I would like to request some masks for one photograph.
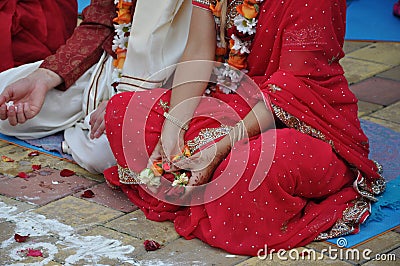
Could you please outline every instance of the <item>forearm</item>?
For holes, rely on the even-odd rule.
[[[56,73],[48,69],[42,68],[38,68],[28,76],[26,77],[34,82],[39,81],[44,84],[43,88],[47,91],[48,91],[58,86],[63,83],[63,79]]]
[[[264,101],[259,101],[246,116],[243,120],[244,129],[246,134],[248,138],[255,136],[269,129],[274,127],[275,123],[274,122],[274,117],[272,113],[265,103]]]
[[[211,12],[194,7],[193,11],[188,41],[183,55],[178,65],[175,73],[170,102],[170,113],[182,121],[186,121],[190,120],[199,102],[199,98],[204,92],[207,86],[213,67],[213,62],[215,54],[215,49],[216,43],[215,36],[214,21]]]

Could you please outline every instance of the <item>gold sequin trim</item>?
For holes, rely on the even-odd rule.
[[[211,0],[194,0],[191,2],[195,2],[200,4],[209,6],[211,4]]]
[[[357,175],[357,179],[355,181],[353,186],[359,194],[368,199],[376,203],[377,199],[375,196],[380,194],[385,191],[386,187],[386,182],[384,178],[382,176],[369,184],[367,182],[366,178],[364,178],[359,170],[355,169]]]
[[[133,184],[141,184],[140,180],[138,178],[138,174],[132,171],[128,168],[125,168],[119,165],[118,166],[118,171],[119,179],[120,183],[124,184],[128,184],[132,185]]]
[[[319,234],[315,240],[324,240],[341,236],[351,234],[362,221],[361,220],[365,215],[365,213],[370,211],[370,202],[366,199],[362,198],[356,201],[355,201],[353,206],[349,207],[343,211],[343,217],[337,221],[334,225],[329,231],[325,232]]]
[[[271,104],[271,105],[276,116],[284,123],[288,126],[288,127],[293,128],[303,133],[319,139],[327,143],[335,150],[334,143],[332,140],[327,139],[325,135],[320,131],[312,127],[301,121],[296,117],[290,114],[281,108],[273,104]]]
[[[197,137],[196,137],[192,140],[187,141],[187,143],[186,143],[190,150],[192,154],[197,150],[208,143],[228,134],[231,130],[233,127],[225,125],[222,125],[218,128],[208,128],[202,129],[199,133]]]

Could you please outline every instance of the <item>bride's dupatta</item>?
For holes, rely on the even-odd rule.
[[[264,33],[255,37],[251,53],[249,57],[249,74],[258,85],[269,102],[276,117],[289,127],[329,143],[336,154],[344,160],[355,172],[354,188],[360,195],[360,201],[364,202],[362,210],[358,210],[359,216],[353,219],[351,228],[345,233],[358,232],[358,223],[363,221],[369,214],[369,201],[376,201],[375,196],[385,191],[385,179],[380,175],[381,169],[375,162],[369,159],[369,146],[368,139],[360,127],[360,122],[357,116],[357,100],[355,96],[350,90],[342,68],[338,61],[345,55],[342,49],[344,40],[346,8],[345,1],[336,1],[332,4],[321,3],[319,8],[325,12],[316,12],[300,8],[301,0],[298,4],[292,3],[283,13],[278,3],[267,1],[262,8],[269,11],[260,13],[258,32]],[[310,25],[309,18],[316,23]]]

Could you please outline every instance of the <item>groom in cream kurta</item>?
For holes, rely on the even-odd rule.
[[[63,149],[72,155],[73,159],[84,168],[91,172],[100,173],[105,169],[115,164],[115,160],[109,146],[107,139],[104,134],[97,138],[90,138],[90,116],[101,102],[106,101],[116,93],[112,85],[113,57],[104,51],[97,63],[90,67],[65,90],[50,89],[47,93],[43,105],[40,111],[35,117],[15,126],[11,126],[7,120],[0,121],[0,132],[7,135],[14,136],[21,139],[34,139],[48,136],[63,130],[65,139]],[[161,86],[169,79],[173,69],[169,67],[179,61],[186,44],[189,28],[192,6],[191,1],[179,0],[160,1],[156,0],[137,0],[131,31],[129,39],[127,56],[122,73],[121,84],[117,87],[117,91],[132,91],[150,89]],[[4,90],[8,85],[23,77],[28,76],[40,67],[43,67],[43,61],[29,64],[0,73],[0,91]],[[167,68],[172,71],[160,71]],[[7,102],[8,107],[14,102]],[[85,48],[79,45],[80,49]]]

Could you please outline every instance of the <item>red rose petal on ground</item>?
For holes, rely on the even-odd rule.
[[[29,237],[29,235],[25,236],[19,235],[20,234],[15,234],[14,237],[15,241],[20,243],[22,242],[26,242],[26,241]]]
[[[145,240],[144,243],[143,242],[146,251],[156,251],[154,250],[160,249],[160,244],[157,242],[153,240]]]
[[[35,170],[40,170],[41,169],[41,165],[32,165],[32,169]]]
[[[26,256],[37,257],[42,257],[43,255],[41,251],[42,250],[27,249],[27,253]]]
[[[32,157],[37,156],[39,156],[39,152],[37,151],[33,151],[29,153],[28,156]]]
[[[5,162],[14,162],[14,160],[8,157],[3,155],[2,157],[1,155],[1,157],[4,163]]]
[[[29,178],[29,175],[27,173],[23,172],[19,172],[17,176],[21,178]]]
[[[60,172],[60,176],[64,177],[68,177],[73,175],[76,173],[73,171],[68,169],[64,169]]]
[[[83,192],[81,196],[81,197],[86,198],[93,198],[95,195],[92,190],[87,190]]]

